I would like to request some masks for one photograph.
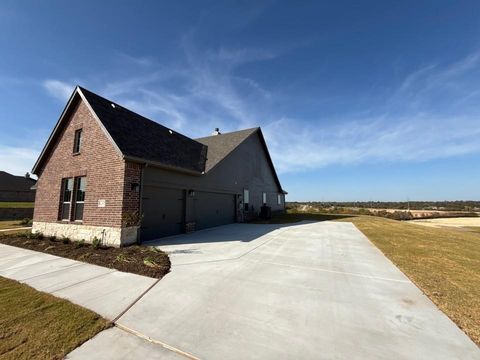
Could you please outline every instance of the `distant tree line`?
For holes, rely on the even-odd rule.
[[[451,211],[464,211],[468,212],[473,211],[480,211],[480,201],[426,201],[394,202],[372,201],[368,201],[366,202],[290,202],[286,203],[293,206],[298,205],[309,205],[322,208],[330,208],[334,207],[338,208],[345,207],[351,208],[376,209],[388,209],[411,210],[428,210]]]

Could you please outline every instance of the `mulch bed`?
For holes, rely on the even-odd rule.
[[[63,239],[58,239],[49,237],[39,238],[29,238],[27,233],[19,234],[0,235],[0,243],[50,254],[101,266],[115,269],[123,272],[127,272],[154,278],[161,278],[169,272],[171,264],[167,254],[162,251],[152,247],[134,245],[120,248],[101,246],[95,247],[90,244],[77,241],[70,241]]]

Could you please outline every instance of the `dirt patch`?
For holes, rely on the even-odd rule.
[[[28,238],[26,234],[14,234],[0,236],[0,243],[46,253],[101,266],[115,269],[123,272],[127,272],[154,278],[161,278],[169,272],[171,264],[167,254],[162,251],[152,247],[133,245],[128,247],[118,248],[102,246],[95,247],[90,244],[79,242],[72,242],[67,240],[51,238]]]

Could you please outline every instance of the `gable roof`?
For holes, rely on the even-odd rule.
[[[204,137],[195,139],[197,141],[208,146],[205,172],[209,172],[214,168],[248,138],[254,134],[258,134],[261,144],[263,148],[274,178],[280,192],[287,193],[282,187],[281,185],[272,161],[262,132],[260,127],[248,129]]]
[[[205,167],[205,173],[211,170],[245,140],[252,134],[259,130],[259,127],[237,131],[194,139],[197,141],[207,146],[208,147],[207,154],[207,159]]]
[[[23,176],[16,176],[8,173],[4,171],[0,171],[0,191],[31,191],[31,187],[37,182],[33,179]]]
[[[63,125],[63,119],[69,116],[75,103],[81,99],[83,99],[92,112],[99,124],[120,154],[125,160],[144,162],[182,171],[199,174],[204,171],[207,151],[207,146],[161,125],[77,85],[44,148],[31,172],[37,174],[40,166],[54,142]]]
[[[77,86],[68,101],[57,123],[32,170],[32,173],[37,174],[65,124],[65,120],[70,116],[77,102],[83,100],[90,110],[107,137],[123,158],[130,161],[143,162],[170,169],[199,175],[209,172],[250,136],[258,132],[259,137],[279,190],[283,192],[270,156],[262,133],[259,127],[196,139],[195,140],[180,134],[96,94],[84,88]]]
[[[194,140],[172,130],[89,91],[79,87],[94,112],[126,159],[143,161],[161,164],[174,168],[178,168],[200,173],[204,170],[207,150],[206,146]]]

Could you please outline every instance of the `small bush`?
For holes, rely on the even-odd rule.
[[[44,237],[43,233],[39,232],[32,232],[27,234],[27,238],[32,239],[38,239],[40,240],[44,238]]]
[[[158,267],[158,265],[154,260],[152,257],[147,257],[145,258],[144,258],[143,262],[146,266],[151,267]]]
[[[74,241],[74,248],[80,248],[84,246],[85,244],[85,240],[83,239],[79,241]]]
[[[25,219],[21,220],[21,224],[24,225],[31,225],[32,221],[30,218],[23,218]]]
[[[94,249],[98,249],[101,245],[101,240],[96,237],[94,237],[92,241],[92,246]]]
[[[116,256],[115,261],[120,262],[129,262],[129,261],[125,254],[120,254]]]
[[[71,242],[69,238],[65,236],[62,236],[62,243],[65,244],[69,244]]]
[[[53,236],[47,236],[47,239],[51,241],[56,241],[56,236],[52,235]]]

